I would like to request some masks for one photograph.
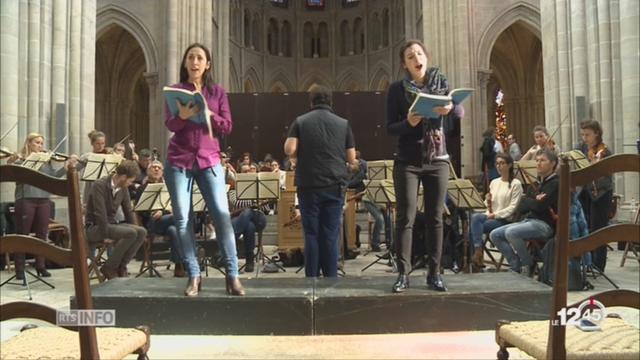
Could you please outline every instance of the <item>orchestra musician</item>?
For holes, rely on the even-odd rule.
[[[589,231],[592,232],[604,227],[608,224],[609,218],[609,214],[613,193],[613,181],[612,176],[603,176],[582,188],[579,194],[579,199],[584,210],[586,219],[589,226]],[[591,164],[595,163],[612,154],[607,145],[603,143],[602,136],[603,132],[601,126],[598,121],[592,120],[588,120],[581,123],[580,127],[581,131],[582,144],[579,148],[586,156]],[[600,271],[604,271],[606,264],[607,246],[605,245],[598,248],[592,252],[593,265]]]
[[[548,148],[553,151],[558,155],[560,151],[559,147],[557,145],[550,135],[546,127],[540,125],[534,126],[533,132],[535,143],[522,157],[520,160],[535,160],[537,154],[539,150],[544,148]]]
[[[21,234],[35,233],[36,237],[46,242],[48,232],[48,228],[51,216],[51,202],[49,193],[32,185],[17,183],[15,191],[15,209],[17,232]],[[32,153],[43,152],[44,136],[35,132],[27,134],[24,145],[19,154],[12,154],[6,161],[10,164],[20,164]],[[75,166],[77,162],[76,155],[70,157],[62,156],[65,166],[55,169],[50,162],[55,159],[62,160],[60,156],[53,157],[49,162],[45,163],[40,167],[39,171],[45,174],[57,177],[61,177],[69,166]],[[14,253],[14,257],[16,273],[16,279],[24,281],[25,253]],[[47,277],[52,276],[46,269],[44,256],[36,256],[35,268],[38,276]]]

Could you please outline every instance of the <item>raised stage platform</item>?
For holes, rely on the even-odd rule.
[[[248,295],[244,297],[226,296],[223,278],[203,278],[203,290],[197,298],[187,298],[181,295],[187,280],[183,278],[136,278],[116,279],[92,287],[95,308],[116,309],[116,322],[118,326],[150,325],[152,334],[236,335],[266,335],[361,334],[476,330],[494,329],[497,319],[527,320],[548,318],[551,294],[551,288],[518,274],[505,272],[495,273],[447,275],[445,279],[449,292],[441,293],[426,288],[424,276],[411,276],[411,289],[403,294],[392,294],[390,290],[395,277],[348,277],[335,279],[277,278],[242,279]]]

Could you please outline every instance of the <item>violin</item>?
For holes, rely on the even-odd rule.
[[[607,149],[607,146],[603,143],[602,142],[600,143],[594,147],[589,147],[587,155],[588,158],[590,163],[596,162],[600,160],[601,160]]]
[[[590,163],[594,163],[602,159],[605,154],[607,150],[607,146],[601,141],[599,144],[593,147],[589,147],[587,154],[587,158],[588,158]],[[598,194],[597,186],[595,180],[592,183],[592,190],[591,190],[593,197],[597,198]]]

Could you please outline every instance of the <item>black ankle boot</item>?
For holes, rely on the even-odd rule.
[[[397,279],[392,288],[392,292],[395,293],[400,293],[409,288],[409,279],[407,275],[400,273]]]
[[[443,280],[440,274],[438,273],[434,273],[436,274],[429,273],[427,276],[427,286],[431,289],[438,291],[444,292],[448,291],[444,284]]]

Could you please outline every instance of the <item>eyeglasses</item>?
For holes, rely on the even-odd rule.
[[[508,163],[504,161],[496,161],[495,164],[496,166],[501,165],[505,165]]]

